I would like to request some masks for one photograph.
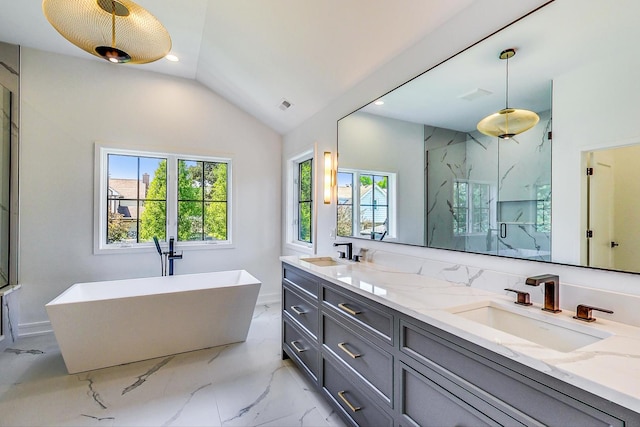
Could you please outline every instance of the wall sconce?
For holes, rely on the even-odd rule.
[[[332,190],[335,185],[335,171],[333,167],[332,154],[331,152],[324,152],[324,184],[323,188],[324,192],[324,204],[330,204],[332,197]]]

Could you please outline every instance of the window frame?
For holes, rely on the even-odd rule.
[[[233,158],[229,156],[215,156],[158,150],[151,148],[134,148],[95,143],[94,193],[94,254],[123,253],[156,251],[154,242],[128,243],[107,243],[107,222],[108,158],[109,154],[130,156],[162,158],[167,160],[166,229],[166,237],[178,237],[178,160],[227,163],[227,240],[221,241],[185,241],[176,239],[176,246],[183,250],[189,250],[227,248],[235,247],[233,240],[234,221],[233,184]]]
[[[485,235],[496,227],[492,222],[493,214],[496,208],[494,206],[497,194],[496,188],[490,182],[460,179],[453,182],[452,191],[452,207],[454,214],[454,221],[452,221],[452,230],[454,236],[478,236]],[[488,189],[487,208],[479,208],[473,204],[473,192],[475,186],[482,186]],[[474,231],[474,217],[477,210],[486,211],[488,216],[488,231]],[[464,184],[467,188],[466,205],[457,205],[456,189],[459,184]],[[464,211],[466,216],[464,225],[465,230],[461,232],[456,229],[455,223],[455,218],[459,211]]]
[[[360,193],[361,188],[359,184],[361,176],[381,177],[387,177],[387,203],[386,207],[387,211],[387,233],[384,240],[392,240],[397,238],[397,221],[396,223],[398,204],[396,198],[397,190],[397,175],[395,172],[345,168],[339,168],[337,172],[352,174],[352,202],[350,206],[352,207],[352,236],[338,236],[341,237],[351,237],[366,238],[360,233],[361,227],[361,206],[360,199],[362,195]],[[367,206],[375,206],[372,198],[372,205],[364,205]],[[345,204],[340,205],[338,200],[338,206],[349,206]]]
[[[315,249],[317,212],[317,179],[316,175],[318,171],[317,152],[315,147],[292,156],[287,160],[286,189],[286,209],[285,220],[286,237],[285,246],[298,252],[313,253]],[[311,184],[312,188],[311,199],[311,227],[310,234],[311,242],[306,242],[298,240],[299,232],[298,224],[299,188],[299,164],[309,160],[311,161]]]

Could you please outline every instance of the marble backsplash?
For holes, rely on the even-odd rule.
[[[505,295],[512,294],[515,302],[515,295],[503,289],[507,288],[520,290],[530,293],[531,301],[535,304],[542,305],[544,298],[544,286],[533,287],[525,284],[526,276],[508,273],[477,267],[412,256],[372,249],[368,249],[363,255],[366,262],[374,263],[381,267],[400,272],[417,274],[442,280],[460,285],[486,290]],[[561,275],[560,280],[560,307],[566,311],[575,311],[578,304],[583,304],[613,310],[613,314],[594,312],[594,317],[605,319],[640,327],[640,312],[637,308],[640,304],[640,296],[580,286],[576,284],[563,282]],[[539,274],[547,273],[542,265]],[[505,264],[510,261],[505,259]]]

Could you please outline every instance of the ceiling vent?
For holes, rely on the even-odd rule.
[[[283,111],[287,111],[289,108],[293,106],[293,104],[289,101],[283,98],[282,97],[280,104],[279,103],[279,108]]]
[[[472,101],[485,96],[491,95],[493,93],[490,91],[479,88],[477,88],[467,93],[460,96],[458,97],[461,99],[467,100],[468,101]]]

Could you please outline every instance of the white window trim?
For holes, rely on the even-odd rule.
[[[223,249],[235,248],[233,241],[235,218],[233,160],[233,156],[213,156],[139,148],[125,148],[99,143],[95,143],[94,185],[94,254],[101,254],[151,252],[155,252],[156,248],[154,242],[138,243],[124,243],[106,244],[106,197],[108,189],[107,162],[108,154],[114,154],[149,157],[167,158],[167,181],[177,180],[177,159],[186,160],[216,162],[224,162],[228,164],[227,187],[227,241],[176,241],[176,248],[187,251],[194,250]],[[177,185],[167,185],[167,237],[177,236]]]
[[[480,180],[465,180],[461,179],[454,182],[463,182],[469,184],[469,194],[472,194],[471,187],[476,184],[487,185],[489,186],[489,230],[497,230],[497,203],[498,189],[492,182]],[[467,233],[454,233],[454,236],[462,237],[467,236],[483,236],[487,234],[486,232],[472,232],[468,231],[472,228],[472,221],[474,209],[471,197],[469,197],[467,201]]]
[[[298,154],[292,157],[287,161],[286,194],[287,205],[286,208],[286,244],[289,248],[299,252],[310,253],[314,252],[316,238],[317,206],[317,182],[316,178],[318,165],[317,157],[314,149],[311,149]],[[312,218],[311,243],[301,242],[298,238],[297,215],[298,217],[298,185],[296,180],[298,172],[298,164],[312,158],[312,201],[313,205],[312,214]]]
[[[353,191],[352,205],[353,213],[353,222],[352,226],[354,231],[360,230],[360,185],[358,185],[361,175],[367,175],[388,176],[387,186],[388,208],[387,212],[388,218],[387,234],[385,240],[393,240],[397,238],[397,202],[396,198],[397,188],[397,175],[395,172],[345,168],[339,168],[338,172],[352,173],[354,178],[352,191]]]

